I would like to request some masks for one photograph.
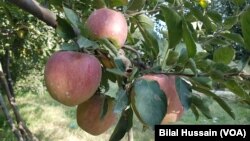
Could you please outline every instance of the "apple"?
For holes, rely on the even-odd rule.
[[[99,86],[101,81],[101,77],[102,73],[101,66],[98,60],[95,56],[84,53],[69,51],[58,51],[51,56],[48,60],[46,64],[44,74],[45,80],[45,84],[47,88],[49,93],[54,99],[63,104],[69,106],[74,106],[84,102],[94,95]]]
[[[100,8],[102,9],[98,9],[91,13],[86,22],[86,26],[92,38],[97,39],[104,39],[106,38],[113,42],[117,47],[122,47],[124,44],[127,38],[128,30],[128,28],[126,20],[123,14],[117,11],[111,9],[105,8]]]
[[[157,81],[160,86],[160,88],[165,94],[168,100],[167,103],[167,112],[161,123],[162,124],[166,124],[175,122],[179,120],[182,115],[184,111],[184,108],[179,98],[179,96],[176,89],[175,80],[175,76],[169,76],[162,74],[150,74],[142,76],[142,79],[148,80],[152,80]]]
[[[85,102],[77,106],[77,122],[80,128],[87,132],[88,133],[94,135],[99,135],[103,133],[109,129],[116,121],[116,115],[113,113],[114,103],[111,99],[108,99],[108,108],[107,112],[103,118],[101,118],[101,114],[103,106],[104,98],[105,97],[98,94],[95,95]]]

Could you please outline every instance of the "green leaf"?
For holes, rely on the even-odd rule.
[[[130,0],[130,1],[127,7],[128,7],[127,10],[130,11],[139,11],[144,7],[146,0]]]
[[[154,23],[151,18],[144,14],[143,14],[136,16],[136,18],[139,22],[139,24],[145,29],[147,29],[150,30],[148,29],[153,30],[154,28]]]
[[[232,72],[233,68],[231,68],[227,65],[223,63],[213,63],[211,67],[214,69],[212,70],[222,71],[220,72],[226,73],[230,72],[230,69]],[[234,73],[233,71],[232,73]]]
[[[122,6],[128,4],[128,0],[105,0],[105,2],[109,7],[113,7]]]
[[[130,130],[133,124],[133,112],[131,108],[128,109],[122,113],[122,115],[119,120],[109,140],[110,141],[118,141],[122,139],[126,133],[127,132]]]
[[[204,116],[208,118],[208,119],[212,119],[212,116],[209,108],[207,103],[206,103],[205,99],[204,99],[197,95],[192,95],[192,99],[191,97],[192,101],[192,104],[194,104],[194,106],[198,108]]]
[[[119,76],[124,76],[125,78],[125,76],[124,72],[119,69],[116,68],[110,69],[108,67],[107,71],[111,73],[115,74]]]
[[[207,14],[215,23],[220,24],[222,23],[222,16],[216,11],[208,11]]]
[[[188,58],[188,54],[187,49],[185,45],[186,44],[181,43],[177,45],[176,49],[179,53],[180,55],[178,61],[178,63],[184,64],[183,65],[187,63],[189,59]]]
[[[57,6],[61,6],[62,5],[62,1],[56,0],[53,0],[49,1],[50,5]]]
[[[199,113],[195,105],[193,104],[191,104],[191,109],[194,115],[196,120],[200,119],[199,118]]]
[[[99,40],[104,46],[105,44],[105,48],[108,50],[109,54],[113,57],[116,57],[118,52],[118,51],[115,44],[114,44],[109,40],[107,38],[104,38]]]
[[[102,75],[100,87],[101,90],[105,90],[103,91],[106,92],[109,90],[109,85],[108,80],[109,82],[109,77],[110,75],[113,76],[115,75],[110,73],[111,72],[106,71],[106,69],[102,69]]]
[[[99,9],[105,7],[106,7],[105,0],[92,0],[94,1],[90,4],[92,4],[94,8]]]
[[[114,109],[114,113],[121,114],[124,109],[128,106],[128,95],[126,91],[124,89],[120,88],[116,95],[117,95],[117,100],[115,101],[117,101]]]
[[[188,66],[192,71],[195,75],[198,74],[198,70],[195,62],[193,58],[189,58],[188,62]]]
[[[159,51],[158,42],[158,37],[154,30],[154,23],[151,18],[144,14],[142,14],[137,16],[136,15],[137,24],[141,33],[141,34],[143,37],[145,41],[145,44],[147,48],[147,52],[148,54],[151,50],[152,52],[154,57],[155,56],[157,55]]]
[[[114,86],[116,86],[117,80],[117,78],[115,74],[109,72],[105,69],[103,67],[102,71],[102,75],[101,82],[100,86],[101,90],[104,90],[104,93],[109,92],[111,86],[109,86],[114,84]],[[116,97],[115,95],[114,98]]]
[[[79,18],[75,12],[73,10],[66,7],[63,7],[65,15],[69,22],[76,28],[77,28],[80,23],[81,23]]]
[[[223,28],[226,29],[231,29],[236,23],[237,25],[238,19],[238,17],[236,16],[230,16],[226,18],[225,19],[223,23]]]
[[[191,79],[193,80],[191,81],[197,85],[201,85],[203,87],[207,87],[205,88],[211,89],[212,87],[212,81],[210,77],[194,77]]]
[[[123,59],[121,59],[117,57],[117,58],[114,59],[115,64],[117,69],[118,69],[122,72],[125,72],[126,71],[126,67],[122,60]]]
[[[61,50],[70,51],[75,51],[79,50],[79,46],[73,42],[69,43],[65,43],[65,42],[60,46]]]
[[[74,31],[72,27],[66,20],[59,17],[57,17],[57,20],[58,24],[56,28],[57,35],[58,34],[60,34],[58,35],[66,40],[69,40],[75,38],[76,36]]]
[[[248,7],[246,11],[242,13],[242,14],[240,18],[241,20],[241,24],[243,36],[245,42],[245,46],[244,46],[249,52],[250,50],[250,33],[249,35],[250,31],[250,25],[249,27],[250,23],[250,7]]]
[[[77,44],[78,44],[80,48],[90,48],[91,47],[96,48],[99,46],[95,43],[97,42],[94,42],[82,36],[80,36],[77,40]]]
[[[162,6],[161,8],[161,12],[160,14],[164,16],[164,21],[166,22],[168,31],[169,44],[169,48],[175,48],[176,45],[181,41],[182,35],[182,19],[180,15],[174,10],[171,8],[166,6]]]
[[[239,6],[243,5],[244,3],[245,5],[246,0],[232,0],[233,3]]]
[[[103,96],[102,107],[102,109],[100,115],[100,119],[103,119],[107,113],[108,112],[108,108],[109,104],[108,105],[109,101],[108,103],[109,99],[108,101],[109,98],[104,96],[105,95],[100,95]]]
[[[150,81],[142,79],[137,79],[134,83],[134,85],[131,96],[132,100],[131,99],[133,109],[135,112],[139,120],[147,126],[154,128],[154,125],[159,124],[160,124],[166,113],[167,107],[167,98],[164,93],[160,88],[159,84],[155,81]]]
[[[210,77],[214,80],[220,82],[224,81],[224,73],[222,71],[215,69],[211,69],[209,72]]]
[[[240,34],[234,33],[221,33],[220,35],[225,38],[232,41],[236,42],[242,45],[244,45],[244,40]]]
[[[176,52],[172,50],[170,50],[167,58],[166,63],[168,65],[173,65],[177,62],[179,58],[179,54]]]
[[[231,108],[229,107],[227,103],[218,96],[212,92],[204,88],[198,87],[193,87],[193,89],[202,93],[208,96],[213,98],[224,110],[224,111],[228,113],[230,117],[231,116],[234,120],[235,119],[235,115]]]
[[[235,81],[237,80],[231,79],[230,79],[226,81],[225,84],[228,89],[237,95],[244,99],[248,97],[248,94],[246,92],[241,86],[238,82]]]
[[[168,41],[166,39],[162,39],[158,42],[159,48],[158,58],[160,59],[160,64],[163,64],[171,65],[175,63],[175,59],[177,59],[178,62],[179,53],[178,55],[178,52],[176,52],[172,50],[168,50]],[[161,66],[164,67],[163,65]],[[171,60],[172,59],[174,60]]]
[[[186,82],[179,77],[176,77],[175,83],[177,92],[179,97],[182,104],[186,111],[187,110],[190,108],[191,100],[191,98],[190,100],[192,89],[191,91],[191,86]]]
[[[235,55],[235,50],[231,47],[219,47],[221,48],[216,49],[213,55],[213,59],[215,62],[220,63],[229,64],[233,59]]]
[[[116,95],[119,90],[119,86],[118,86],[117,82],[113,82],[110,80],[108,80],[109,89],[104,93],[105,95],[111,97],[112,98],[116,98]]]
[[[196,18],[200,21],[203,21],[201,22],[205,25],[207,33],[208,32],[212,32],[213,30],[213,28],[212,23],[208,17],[208,15],[204,15],[200,9],[194,7],[190,7],[191,12],[193,13]]]
[[[244,56],[243,56],[238,64],[238,68],[237,66],[238,70],[242,70],[247,66],[249,61],[250,61],[250,56],[246,55]]]
[[[193,38],[190,30],[188,26],[184,20],[182,23],[182,33],[183,39],[185,43],[187,48],[189,58],[190,57],[194,57],[196,53],[196,45]]]
[[[211,44],[212,46],[215,45],[219,45],[223,46],[228,45],[228,42],[226,40],[220,39],[216,37],[214,37],[206,39],[209,41],[207,43]],[[206,50],[210,50],[209,49],[211,50],[212,47],[210,48],[206,47]]]

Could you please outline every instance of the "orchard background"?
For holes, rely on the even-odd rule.
[[[0,7],[0,63],[0,74],[1,78],[0,87],[0,140],[118,140],[122,138],[126,140],[153,140],[153,125],[160,124],[166,112],[166,100],[154,101],[155,96],[162,98],[162,92],[157,82],[143,80],[138,83],[140,77],[149,74],[156,74],[176,76],[174,84],[185,111],[180,120],[172,124],[187,124],[191,123],[212,124],[250,124],[250,118],[250,66],[250,11],[249,0],[161,0],[92,0],[88,1],[80,0],[73,1],[69,0],[42,0],[38,1],[32,0],[0,0]],[[112,126],[108,131],[98,136],[93,136],[85,132],[77,125],[76,116],[76,107],[65,106],[50,97],[44,82],[44,67],[49,57],[58,50],[81,52],[95,55],[102,64],[102,80],[98,92],[106,98],[113,99],[115,103],[114,110],[118,117],[117,123]],[[118,53],[119,49],[115,43],[108,39],[94,39],[90,37],[85,25],[87,19],[93,11],[103,7],[119,11],[125,16],[128,27],[128,34],[125,44],[122,48],[124,54]],[[107,108],[104,100],[103,108],[100,116],[105,116]]]

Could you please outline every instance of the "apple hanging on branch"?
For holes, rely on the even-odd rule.
[[[106,8],[100,8],[102,9],[95,10],[88,18],[86,24],[86,26],[89,31],[90,36],[94,39],[109,39],[115,46],[119,48],[123,46],[127,38],[128,30],[128,28],[126,20],[123,14],[114,10]]]
[[[117,118],[114,112],[113,111],[115,103],[114,102],[112,99],[107,98],[107,110],[103,117],[101,115],[102,109],[103,111],[103,106],[105,101],[105,97],[104,95],[96,94],[95,95],[85,102],[77,106],[77,122],[79,126],[80,127],[85,131],[93,135],[99,135],[105,132],[106,131],[116,122],[116,118]]]
[[[178,121],[181,117],[184,111],[184,108],[181,102],[178,94],[176,88],[175,80],[175,76],[169,76],[162,74],[154,74],[150,75],[145,75],[141,78],[148,80],[152,80],[157,81],[160,86],[160,88],[165,94],[167,98],[167,112],[161,123],[162,124],[167,124],[172,123]]]
[[[138,118],[144,125],[144,126],[149,127],[153,129],[156,124],[169,124],[178,121],[181,117],[184,111],[184,107],[179,96],[178,92],[176,88],[176,77],[174,76],[162,74],[145,74],[140,77],[135,79],[133,83],[133,87],[132,87],[130,96],[131,100],[131,105],[135,113]]]
[[[95,56],[84,53],[69,51],[60,51],[53,54],[49,59],[45,67],[45,83],[49,93],[54,99],[65,105],[70,106],[74,106],[84,102],[94,95],[99,86],[101,81],[101,77],[102,73],[101,66],[98,60]]]

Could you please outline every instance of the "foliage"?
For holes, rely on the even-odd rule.
[[[54,30],[50,27],[45,26],[43,23],[35,18],[10,4],[4,4],[1,1],[0,10],[1,15],[0,24],[1,22],[0,28],[1,32],[0,37],[0,47],[1,45],[0,52],[1,60],[4,69],[7,64],[7,57],[5,57],[8,51],[10,63],[10,69],[12,74],[12,78],[14,82],[21,78],[24,78],[28,73],[29,75],[29,70],[34,69],[42,69],[47,57],[50,56],[52,51],[54,51],[57,45],[58,41],[61,41],[55,35]]]
[[[197,118],[202,114],[211,119],[210,109],[206,104],[202,104],[202,100],[193,93],[198,93],[209,97],[216,101],[224,111],[233,118],[236,118],[231,109],[225,101],[211,91],[214,89],[221,89],[231,91],[240,98],[240,101],[250,104],[250,89],[249,85],[250,75],[247,71],[249,68],[250,52],[249,24],[250,14],[249,1],[245,0],[220,1],[192,0],[120,0],[114,1],[110,0],[74,1],[74,2],[66,0],[62,1],[52,0],[47,5],[55,10],[57,14],[58,24],[55,30],[58,35],[53,35],[53,30],[36,21],[35,17],[28,16],[17,9],[7,4],[0,7],[1,14],[3,13],[1,21],[1,29],[5,29],[7,35],[1,34],[0,44],[5,48],[0,49],[0,55],[4,57],[4,52],[9,48],[12,62],[11,70],[18,76],[23,76],[24,72],[22,69],[26,70],[35,64],[43,66],[44,64],[43,60],[54,50],[56,45],[60,44],[61,50],[71,50],[89,53],[95,55],[99,59],[103,66],[103,79],[100,87],[100,91],[109,96],[113,97],[117,100],[116,113],[124,113],[126,108],[131,106],[135,114],[140,120],[145,119],[149,122],[141,122],[147,127],[152,127],[156,124],[160,124],[165,108],[163,103],[159,104],[157,100],[147,100],[157,96],[160,100],[167,101],[159,95],[162,95],[162,91],[154,89],[159,89],[156,82],[148,83],[144,82],[140,82],[139,77],[145,74],[155,74],[178,75],[182,81],[182,85],[178,87],[179,97],[183,97],[187,94],[192,97],[181,101],[183,105],[187,109],[191,108]],[[94,40],[90,38],[84,25],[88,17],[94,10],[104,6],[119,11],[124,14],[127,20],[129,28],[129,32],[126,43],[122,49],[125,51],[125,56],[118,55],[118,51],[110,41],[106,39],[100,40]],[[150,110],[155,112],[159,116],[157,120],[144,111],[143,105],[152,105]],[[123,62],[124,57],[128,59],[132,62],[132,67],[127,69],[127,64]],[[111,137],[120,139],[122,134],[117,135],[119,123],[114,133]],[[33,32],[38,30],[46,31],[46,37]],[[111,95],[108,90],[112,87],[115,87],[116,95]],[[147,90],[148,97],[141,96],[143,90]],[[126,100],[125,105],[120,103],[122,99]],[[121,132],[129,131],[129,126]],[[121,116],[120,122],[124,122],[124,117]],[[127,98],[123,96],[119,94],[126,94]],[[134,100],[133,93],[137,94]],[[202,111],[198,112],[197,108]]]

